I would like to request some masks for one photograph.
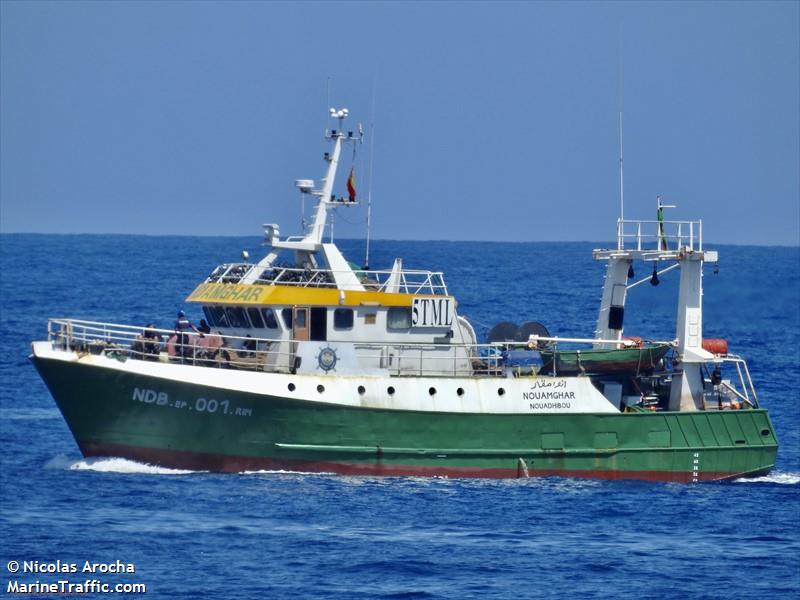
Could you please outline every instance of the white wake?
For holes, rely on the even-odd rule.
[[[55,407],[51,408],[0,408],[0,420],[14,421],[21,420],[31,420],[54,419],[61,418],[61,413]]]
[[[324,475],[326,476],[335,475],[334,473],[322,472],[292,471],[294,470],[253,470],[251,471],[243,471],[236,473],[239,475],[301,475],[305,476]]]
[[[46,463],[45,468],[52,469],[81,470],[112,473],[164,475],[183,475],[199,472],[188,470],[167,468],[115,457],[104,457],[77,459],[71,458],[64,455],[58,455]]]
[[[742,478],[734,480],[735,483],[767,483],[778,484],[797,485],[800,481],[800,474],[796,473],[773,472],[765,476],[753,478]]]

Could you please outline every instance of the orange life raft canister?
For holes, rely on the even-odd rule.
[[[723,339],[715,338],[709,339],[703,339],[702,344],[703,349],[714,354],[718,354],[723,355],[728,353],[728,345],[727,340]]]

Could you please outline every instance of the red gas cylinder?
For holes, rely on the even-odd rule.
[[[723,355],[728,353],[728,345],[727,340],[723,339],[715,339],[703,339],[702,344],[703,349],[714,354],[718,354]]]

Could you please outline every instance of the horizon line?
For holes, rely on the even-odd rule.
[[[0,236],[24,235],[29,236],[117,236],[163,238],[177,237],[194,238],[245,238],[262,237],[252,234],[203,234],[165,233],[151,234],[147,233],[91,232],[72,233],[36,232],[25,231],[15,232],[6,232],[0,231]],[[506,240],[484,239],[422,239],[372,238],[371,242],[401,242],[424,243],[438,242],[455,243],[486,243],[535,244],[558,243],[593,244],[597,243],[607,244],[607,241],[595,240]],[[800,248],[800,241],[796,244],[773,244],[724,242],[708,241],[703,244],[746,247],[783,248]],[[351,241],[366,241],[365,238],[353,238],[343,237],[338,240]]]

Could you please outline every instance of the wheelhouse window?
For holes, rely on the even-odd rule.
[[[287,329],[292,329],[293,324],[292,317],[292,312],[293,312],[291,308],[285,308],[281,310],[281,315],[284,323]]]
[[[242,307],[226,307],[226,313],[231,327],[240,328],[249,328],[250,325],[244,310]]]
[[[334,310],[334,329],[341,330],[348,330],[353,328],[354,318],[354,313],[352,309],[338,308]]]
[[[278,329],[278,323],[274,311],[270,308],[262,308],[261,311],[265,325],[269,329]]]
[[[247,310],[248,315],[252,324],[256,328],[264,328],[265,325],[260,312],[258,308],[253,307],[249,307]]]
[[[409,329],[411,326],[411,310],[407,307],[389,307],[387,314],[387,328],[391,330]]]
[[[218,306],[209,306],[211,317],[212,317],[209,321],[213,326],[218,327],[228,327],[230,326],[228,318],[225,312],[224,307]]]

